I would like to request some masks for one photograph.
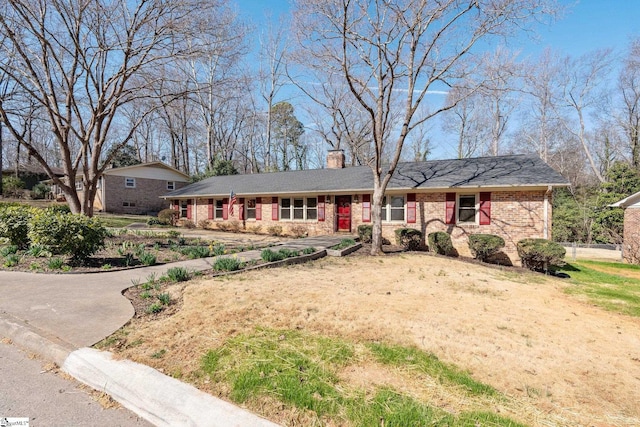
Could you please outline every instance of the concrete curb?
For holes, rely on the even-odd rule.
[[[74,350],[73,346],[59,339],[47,337],[45,332],[33,327],[22,321],[6,313],[0,313],[0,335],[8,338],[20,347],[39,355],[47,360],[54,361],[59,367],[63,364],[68,355]]]
[[[82,348],[70,354],[63,364],[62,369],[80,381],[99,391],[103,391],[127,408],[148,421],[158,426],[209,426],[213,427],[234,426],[277,427],[278,425],[225,401],[218,399],[191,386],[169,377],[150,367],[127,360],[113,360],[111,353],[88,348]]]

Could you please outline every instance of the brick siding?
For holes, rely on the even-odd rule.
[[[444,224],[446,192],[416,194],[417,209],[416,214],[416,223],[396,222],[383,222],[383,236],[393,243],[395,238],[394,230],[403,227],[420,229],[426,237],[431,232],[444,231],[450,234],[456,250],[462,255],[470,255],[468,248],[468,235],[478,233],[499,235],[505,239],[504,251],[514,263],[517,259],[516,243],[523,238],[544,238],[544,206],[545,190],[535,191],[499,191],[491,192],[491,223],[487,225],[463,224]],[[207,228],[215,228],[222,224],[222,228],[236,228],[266,233],[271,226],[281,226],[284,234],[294,234],[292,230],[301,226],[305,227],[309,235],[333,234],[335,229],[335,197],[331,196],[331,203],[325,203],[325,222],[315,220],[309,221],[272,220],[272,195],[261,196],[262,204],[262,220],[239,220],[239,205],[234,206],[234,212],[226,221],[220,218],[207,221]],[[362,208],[363,194],[352,195],[351,216],[351,233],[357,233],[357,227],[362,224],[372,224],[362,222]],[[208,199],[197,199],[192,210],[192,221],[198,226],[203,226],[202,220],[208,220]],[[550,196],[548,202],[547,222],[548,238],[551,238],[552,201]]]
[[[624,216],[624,228],[623,235],[624,233],[623,256],[627,262],[638,262],[638,258],[640,258],[640,207],[629,207],[625,209]]]
[[[105,186],[105,196],[106,202],[103,210],[106,212],[128,214],[143,214],[156,213],[163,209],[170,208],[170,202],[159,197],[166,194],[171,190],[167,190],[167,180],[163,180],[144,178],[135,178],[135,188],[129,188],[125,187],[125,177],[121,176],[105,175],[103,182]],[[189,183],[175,181],[175,189],[182,188]],[[136,206],[124,206],[125,202],[129,204],[133,203]]]

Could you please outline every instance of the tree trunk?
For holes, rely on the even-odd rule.
[[[382,203],[384,196],[384,192],[380,184],[380,180],[376,178],[374,186],[374,191],[372,199],[372,206],[371,210],[372,220],[372,240],[371,255],[380,255],[383,253],[382,246],[383,241],[382,232],[382,224],[381,215]]]

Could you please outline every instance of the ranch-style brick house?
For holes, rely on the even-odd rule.
[[[627,262],[631,263],[640,261],[640,192],[637,192],[610,206],[615,207],[620,207],[624,209],[623,249],[623,256]]]
[[[426,234],[436,231],[444,231],[450,234],[455,247],[462,254],[468,254],[467,235],[477,233],[501,235],[506,241],[505,253],[515,254],[515,243],[524,238],[551,238],[552,192],[554,187],[569,186],[567,180],[536,156],[512,155],[507,156],[400,163],[388,185],[382,209],[383,236],[393,242],[395,229],[403,227],[417,228]],[[356,234],[358,225],[371,223],[373,175],[369,166],[344,167],[344,154],[341,149],[329,152],[326,169],[306,170],[212,177],[164,195],[180,213],[180,217],[191,221],[198,226],[216,227],[216,223],[235,222],[235,227],[265,231],[271,226],[280,225],[284,233],[304,227],[309,235],[341,233]],[[235,197],[234,209],[229,209],[231,191]]]

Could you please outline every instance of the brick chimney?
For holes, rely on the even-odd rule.
[[[332,169],[340,169],[345,167],[345,157],[344,150],[340,149],[338,150],[329,150],[327,157],[327,168]]]

